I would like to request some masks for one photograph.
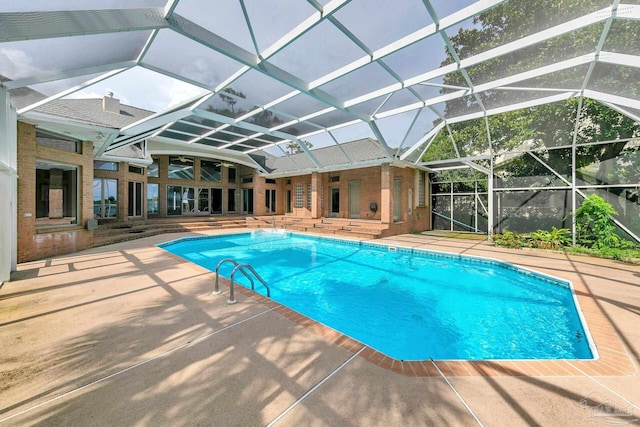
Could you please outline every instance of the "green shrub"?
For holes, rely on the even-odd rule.
[[[581,246],[572,246],[564,248],[565,251],[569,253],[582,254],[586,254],[597,257],[606,258],[611,258],[627,262],[637,263],[640,258],[640,249],[630,249],[610,248],[606,247],[597,249],[598,248],[588,248]]]
[[[620,245],[619,243],[619,248],[625,250],[631,250],[636,249],[636,250],[640,248],[640,246],[631,241],[627,240],[621,240]]]
[[[538,230],[532,234],[533,242],[534,246],[545,249],[557,249],[561,247],[566,246],[571,243],[571,230],[564,228],[557,229],[554,225],[551,231],[543,230]]]
[[[581,254],[585,254],[598,257],[610,258],[627,262],[637,263],[640,258],[640,246],[632,242],[625,240],[620,241],[619,247],[613,248],[605,246],[588,248],[584,246],[570,246],[570,231],[567,229],[558,229],[553,227],[551,231],[539,230],[530,234],[518,234],[513,232],[507,231],[501,234],[495,234],[493,237],[493,245],[511,248],[518,248],[533,247],[545,249],[561,249],[568,253]]]
[[[611,258],[617,260],[622,260],[624,256],[624,251],[617,248],[603,247],[602,247],[598,249],[598,255],[602,256],[603,257]]]
[[[617,215],[617,212],[611,205],[598,195],[593,194],[587,197],[576,211],[575,215],[577,238],[578,243],[587,247],[602,248],[606,247],[613,248],[618,247],[621,241],[620,237],[615,234],[615,226],[611,218],[613,215]]]
[[[495,245],[507,247],[511,248],[515,248],[530,247],[531,245],[529,236],[525,234],[518,234],[510,231],[506,231],[501,234],[495,234],[493,237],[493,241]]]

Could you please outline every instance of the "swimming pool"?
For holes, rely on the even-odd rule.
[[[589,335],[583,326],[569,282],[519,268],[500,261],[405,248],[390,247],[368,242],[357,242],[295,234],[259,232],[179,239],[159,245],[166,250],[212,271],[221,259],[230,257],[254,267],[270,286],[272,299],[319,322],[337,330],[390,357],[402,360],[585,359],[593,359]],[[219,270],[222,276],[229,277],[233,266],[227,263]],[[239,274],[235,279],[246,286],[250,283]],[[257,283],[255,291],[264,294],[266,290]]]

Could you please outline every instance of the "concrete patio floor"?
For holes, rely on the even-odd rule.
[[[214,275],[153,245],[194,233],[155,236],[19,265],[11,280],[0,289],[0,423],[7,425],[114,425],[311,426],[538,425],[553,426],[640,425],[640,266],[613,261],[546,251],[495,248],[483,242],[424,235],[404,235],[380,240],[386,243],[501,259],[572,281],[602,360],[569,364],[561,362],[480,363],[424,362],[420,366],[434,375],[417,377],[416,368],[376,362],[370,350],[287,310],[273,302],[237,291],[238,305],[226,305],[228,287],[225,282],[222,295],[211,295]]]

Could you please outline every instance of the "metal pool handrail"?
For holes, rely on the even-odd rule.
[[[235,275],[238,270],[251,281],[251,289],[255,291],[254,280],[245,270],[245,268],[249,270],[263,285],[267,291],[267,297],[270,297],[270,288],[266,282],[255,270],[251,265],[245,263],[241,264],[237,263],[233,258],[225,258],[218,263],[215,270],[216,276],[215,286],[212,294],[220,294],[219,285],[219,270],[222,264],[229,262],[234,265],[231,275],[230,294],[227,304],[236,304],[234,288],[235,290]]]
[[[216,277],[215,281],[214,290],[211,294],[220,294],[221,292],[219,289],[219,270],[221,266],[225,263],[229,262],[234,265],[234,272],[236,267],[239,265],[233,258],[226,258],[219,261],[216,267],[215,272]],[[243,269],[239,270],[250,280],[251,284],[251,289],[254,290],[254,281]]]
[[[264,279],[255,271],[251,265],[245,263],[236,265],[232,271],[231,276],[230,291],[229,298],[227,301],[228,304],[235,304],[236,302],[234,295],[234,281],[235,275],[237,271],[241,271],[246,277],[247,275],[244,269],[246,268],[263,284],[267,291],[267,297],[270,297],[270,289],[268,285]],[[252,291],[254,289],[252,280]]]

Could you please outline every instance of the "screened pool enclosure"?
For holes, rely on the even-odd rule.
[[[15,121],[35,123],[39,128],[93,142],[94,160],[107,160],[127,146],[171,148],[176,155],[195,152],[253,167],[268,177],[279,177],[277,172],[266,170],[258,158],[306,153],[310,162],[295,165],[294,175],[332,170],[312,153],[316,149],[368,137],[376,140],[394,167],[416,167],[430,172],[433,228],[478,232],[527,231],[554,226],[572,228],[572,214],[588,194],[600,194],[620,213],[614,219],[622,236],[640,241],[640,42],[640,0],[479,0],[292,0],[288,1],[236,0],[34,0],[0,2],[0,136],[5,150],[0,150],[1,187],[16,190]],[[145,119],[116,129],[106,126],[71,127],[60,117],[60,100],[102,96],[111,91],[126,104],[156,112]],[[344,150],[330,168],[358,168],[362,162]],[[8,207],[1,218],[12,217]]]

